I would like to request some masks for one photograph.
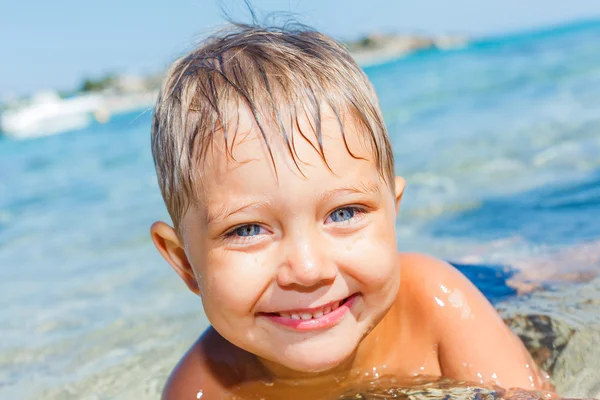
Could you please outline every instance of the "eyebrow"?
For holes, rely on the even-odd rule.
[[[334,189],[326,192],[319,196],[319,202],[326,202],[334,197],[346,194],[356,194],[354,193],[369,195],[376,195],[380,193],[380,189],[378,185],[373,182],[359,182],[361,183],[346,186]]]
[[[372,182],[361,182],[361,183],[338,188],[325,192],[318,197],[318,202],[326,202],[337,196],[348,194],[356,194],[375,195],[381,193],[378,185]],[[251,209],[260,208],[268,206],[273,203],[269,201],[256,201],[232,207],[221,207],[213,213],[208,213],[206,221],[207,225],[216,221],[224,220],[233,215],[247,209]]]
[[[251,208],[259,208],[264,207],[272,203],[268,201],[254,201],[254,202],[237,205],[233,207],[221,207],[213,213],[208,213],[206,221],[207,225],[211,223],[219,220],[223,220],[229,217],[234,214],[238,213],[244,210]]]

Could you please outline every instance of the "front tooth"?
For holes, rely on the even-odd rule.
[[[290,314],[288,313],[283,312],[281,313],[280,314],[281,317],[290,318]]]
[[[338,308],[339,307],[339,303],[341,302],[337,301],[334,304],[333,302],[331,309],[332,311]]]
[[[300,316],[296,314],[291,313],[293,314],[291,314],[291,319],[298,320],[300,320]]]
[[[312,318],[312,314],[308,313],[302,313],[300,316],[301,319],[304,320],[308,320]]]
[[[319,318],[323,316],[324,314],[324,312],[322,311],[317,311],[317,312],[313,314],[314,319],[315,318]]]
[[[327,314],[331,312],[331,306],[328,306],[323,309],[323,314]]]

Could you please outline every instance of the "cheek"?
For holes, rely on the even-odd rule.
[[[218,315],[227,316],[243,317],[248,315],[272,279],[269,266],[264,258],[257,255],[216,250],[209,252],[203,274],[204,278],[200,284],[203,302],[206,313],[209,319]]]
[[[349,240],[339,253],[340,266],[344,269],[344,273],[348,275],[361,286],[357,289],[362,292],[376,295],[375,301],[382,301],[390,297],[394,297],[398,290],[400,279],[400,267],[398,261],[398,253],[396,245],[394,227],[378,225],[366,230],[359,235]]]

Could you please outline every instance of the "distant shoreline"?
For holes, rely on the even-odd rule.
[[[465,36],[451,35],[426,36],[391,34],[371,34],[354,41],[346,42],[349,50],[357,63],[362,67],[368,67],[394,60],[418,51],[430,49],[437,49],[444,50],[464,47],[470,42]]]
[[[61,93],[54,90],[37,92],[31,96],[22,98],[0,105],[0,134],[20,138],[28,138],[51,135],[72,130],[84,128],[93,122],[105,123],[113,116],[124,112],[151,107],[155,102],[164,73],[144,76],[130,76],[115,74],[110,74],[97,78],[84,80],[79,89],[69,93]],[[426,36],[391,34],[370,34],[356,40],[344,42],[355,61],[363,68],[376,65],[397,59],[418,51],[430,49],[447,49],[464,47],[468,42],[465,37],[441,35],[437,36]]]

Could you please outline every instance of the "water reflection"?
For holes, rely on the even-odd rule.
[[[439,399],[447,400],[452,399],[473,399],[482,400],[505,399],[517,400],[534,399],[560,399],[560,397],[550,392],[532,391],[521,389],[513,389],[507,390],[492,384],[479,384],[472,382],[458,381],[450,379],[421,376],[409,379],[401,379],[391,376],[380,377],[373,379],[335,379],[335,387],[331,386],[332,381],[326,382],[311,383],[310,389],[299,390],[297,386],[305,384],[297,381],[274,385],[267,389],[263,383],[255,383],[237,388],[231,398],[239,400],[244,399],[320,399],[341,400],[360,399],[364,400],[387,399],[407,399],[416,400]],[[363,374],[357,374],[360,378]]]

